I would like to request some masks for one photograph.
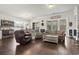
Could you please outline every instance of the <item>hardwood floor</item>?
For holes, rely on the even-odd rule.
[[[15,39],[4,39],[0,41],[0,55],[75,55],[79,54],[79,44],[75,43],[75,40],[67,38],[66,37],[65,44],[58,44],[58,45],[54,43],[44,42],[43,41],[39,39],[40,40],[33,40],[32,42],[28,43],[25,45],[20,45],[17,43],[16,43]]]

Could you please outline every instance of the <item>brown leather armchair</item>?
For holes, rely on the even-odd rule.
[[[20,43],[21,44],[25,44],[30,41],[32,40],[32,38],[31,33],[27,32],[26,34],[24,31],[25,30],[18,30],[16,31],[15,32],[15,36],[16,42]]]
[[[58,39],[58,43],[65,43],[65,35],[66,35],[64,31],[60,32],[59,31]]]

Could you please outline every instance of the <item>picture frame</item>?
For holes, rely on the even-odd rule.
[[[72,22],[69,22],[69,26],[71,27],[72,26]]]

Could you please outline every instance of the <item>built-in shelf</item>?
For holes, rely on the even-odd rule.
[[[2,31],[1,35],[2,37],[1,36],[2,39],[6,38],[13,37],[14,31],[13,27],[14,29],[14,21],[6,20],[0,20],[1,24],[0,29],[0,31]]]

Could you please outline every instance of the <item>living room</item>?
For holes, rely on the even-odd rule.
[[[1,48],[0,53],[0,55],[66,55],[79,54],[78,42],[79,34],[79,27],[78,29],[79,23],[77,22],[79,22],[78,18],[79,12],[78,14],[79,10],[79,5],[77,4],[1,4],[0,7],[1,8],[0,11],[0,50]],[[75,49],[72,49],[73,48]]]

